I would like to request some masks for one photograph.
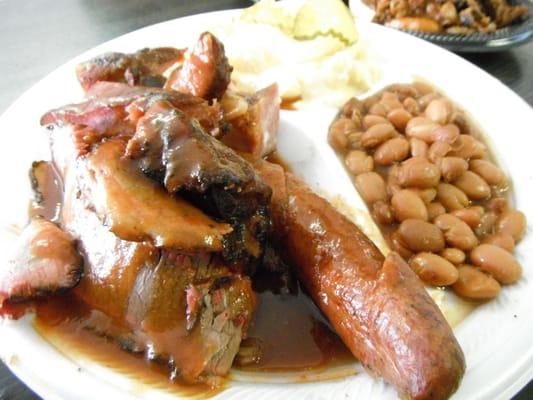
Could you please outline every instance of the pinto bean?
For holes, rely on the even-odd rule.
[[[514,240],[518,242],[523,236],[525,232],[527,224],[526,218],[524,214],[520,211],[516,210],[511,210],[503,213],[499,216],[496,222],[496,231],[500,233],[504,233],[512,236]]]
[[[356,131],[356,125],[350,118],[341,117],[332,123],[329,129],[328,139],[330,144],[335,150],[340,151],[344,151],[348,143],[347,135]]]
[[[479,224],[484,213],[483,207],[479,206],[472,206],[467,208],[452,211],[451,214],[459,218],[469,225],[474,230]]]
[[[471,228],[462,220],[450,214],[443,214],[435,218],[434,223],[437,227],[443,231],[446,243],[453,247],[468,251],[478,245],[478,240]]]
[[[490,188],[486,181],[478,175],[471,171],[466,171],[458,178],[452,183],[464,192],[470,199],[474,200],[478,200],[485,199],[490,196],[491,193]]]
[[[446,142],[452,144],[456,141],[460,134],[460,131],[456,124],[447,124],[436,129],[433,134],[436,141]]]
[[[381,224],[391,224],[394,220],[393,212],[391,206],[387,202],[379,200],[372,204],[372,214],[375,219]]]
[[[414,157],[402,163],[399,169],[398,178],[401,185],[405,187],[428,188],[435,187],[438,183],[440,179],[440,171],[437,166],[429,162],[425,158],[419,157]]]
[[[398,99],[403,102],[407,97],[418,96],[419,92],[412,84],[393,84],[389,86],[389,90],[397,95]]]
[[[432,221],[438,216],[443,214],[447,212],[446,211],[443,205],[439,202],[431,202],[431,203],[427,205],[428,214],[428,218],[431,222]]]
[[[390,139],[382,144],[378,147],[374,154],[374,159],[377,164],[384,165],[391,165],[392,163],[404,160],[409,154],[409,142],[403,137],[398,137]]]
[[[403,188],[400,186],[399,177],[399,168],[400,168],[398,164],[393,164],[389,169],[387,179],[387,190],[390,196]]]
[[[492,163],[486,160],[476,159],[470,161],[470,170],[478,175],[482,178],[490,185],[501,186],[506,183],[506,179],[505,175],[502,170]]]
[[[465,261],[466,257],[465,253],[461,250],[456,248],[445,248],[440,254],[442,257],[446,259],[450,262],[455,265],[459,265]]]
[[[516,282],[522,276],[522,268],[516,259],[512,254],[498,246],[487,244],[482,244],[473,249],[470,254],[470,258],[473,264],[477,266],[482,270],[488,273],[501,283],[504,284],[508,284]]]
[[[449,143],[445,142],[441,142],[437,141],[438,142],[435,142],[429,147],[428,152],[428,158],[431,162],[436,163],[442,158],[446,156],[451,150],[451,146]]]
[[[397,220],[401,222],[408,219],[418,219],[426,221],[428,220],[428,213],[425,204],[417,194],[413,191],[404,189],[397,192],[392,196],[391,204],[394,215]]]
[[[497,297],[501,289],[500,285],[495,279],[472,266],[467,264],[462,264],[458,266],[458,280],[452,285],[452,289],[460,296],[470,299],[477,300],[488,300]]]
[[[381,176],[375,172],[368,172],[357,175],[355,179],[355,184],[358,191],[366,203],[370,205],[377,201],[386,201],[388,197],[385,182]]]
[[[418,102],[421,108],[424,109],[430,104],[430,102],[441,97],[438,93],[433,92],[429,92],[418,99]]]
[[[371,126],[362,136],[361,139],[361,145],[366,148],[373,148],[378,146],[382,143],[395,136],[396,133],[393,126],[389,123],[382,123]]]
[[[413,117],[407,124],[405,128],[405,132],[408,138],[417,138],[427,143],[432,143],[435,139],[434,131],[440,126],[436,123],[427,118],[423,117]]]
[[[428,152],[428,144],[422,140],[421,140],[417,138],[411,138],[409,139],[411,155],[414,157],[426,157]]]
[[[375,103],[370,107],[369,112],[370,114],[377,115],[384,117],[386,117],[388,111],[383,104],[379,103]]]
[[[439,159],[437,163],[440,169],[442,178],[447,182],[454,181],[456,179],[468,170],[468,162],[462,158],[456,157],[444,157]]]
[[[425,116],[431,120],[439,124],[446,124],[449,120],[453,111],[453,107],[451,103],[447,100],[443,98],[438,98],[430,101],[425,110]]]
[[[511,253],[513,252],[515,246],[515,242],[512,236],[508,234],[504,233],[494,233],[486,236],[482,238],[481,243],[494,245],[502,248],[507,251]]]
[[[399,132],[404,132],[407,124],[413,115],[403,108],[395,108],[388,112],[387,118],[394,126]]]
[[[462,158],[467,160],[472,159],[485,158],[487,151],[486,146],[474,138],[470,135],[461,134],[456,140],[453,144],[452,149],[448,156],[454,156]]]
[[[354,132],[347,135],[347,148],[351,150],[357,150],[362,148],[361,143],[361,138],[364,132],[358,131]]]
[[[490,212],[485,212],[481,218],[479,225],[475,228],[475,232],[478,237],[482,237],[490,233],[492,230],[497,220],[498,216],[493,212],[489,211]]]
[[[363,151],[353,150],[349,151],[345,158],[345,163],[348,169],[352,174],[357,175],[362,173],[369,172],[373,170],[374,164],[372,157],[368,155]]]
[[[507,199],[503,197],[494,197],[485,203],[485,207],[486,209],[495,213],[499,215],[503,213],[504,212],[509,210],[509,205]]]
[[[464,192],[455,186],[451,184],[445,183],[440,183],[437,187],[437,198],[440,203],[448,210],[456,210],[464,208],[468,206],[469,202],[468,198]]]
[[[383,105],[389,112],[394,109],[402,109],[403,107],[402,103],[399,101],[398,97],[395,93],[391,92],[384,92],[379,103]]]
[[[430,188],[426,189],[410,189],[412,190],[419,196],[426,205],[430,203],[435,199],[436,195],[436,189],[434,188]]]
[[[426,283],[435,286],[445,286],[453,284],[458,278],[458,272],[455,266],[447,260],[438,255],[426,252],[422,252],[412,258],[409,263],[414,272]]]
[[[362,122],[362,126],[364,130],[367,130],[371,127],[378,124],[390,124],[389,120],[388,119],[378,115],[374,115],[368,114],[363,117]]]
[[[413,252],[407,248],[407,246],[403,243],[398,229],[391,234],[391,242],[393,250],[400,254],[400,256],[406,260],[410,258],[413,254]]]
[[[464,113],[456,109],[453,113],[451,120],[451,122],[458,126],[462,134],[466,134],[467,135],[471,134],[472,130],[472,128],[465,116]]]
[[[401,241],[408,249],[414,252],[438,252],[444,249],[444,237],[441,230],[436,226],[428,222],[416,219],[407,219],[402,222],[398,230]]]
[[[359,116],[363,111],[364,113],[365,108],[363,102],[354,97],[352,97],[345,103],[341,109],[341,113],[346,117],[348,118],[352,118],[354,111],[358,112]]]
[[[418,102],[412,97],[408,97],[404,99],[403,104],[404,108],[412,115],[415,116],[419,115],[421,111]]]

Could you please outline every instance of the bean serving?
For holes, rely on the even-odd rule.
[[[521,277],[522,267],[512,253],[516,244],[524,235],[526,228],[526,219],[523,213],[511,207],[508,200],[509,179],[495,163],[475,126],[469,122],[463,111],[429,85],[419,82],[411,84],[395,84],[363,100],[350,99],[329,128],[329,142],[342,158],[357,188],[392,249],[398,252],[426,284],[436,286],[448,286],[460,296],[475,300],[488,300],[499,295],[500,286],[514,283]]]

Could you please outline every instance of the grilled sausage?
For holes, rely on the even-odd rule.
[[[261,175],[274,189],[272,209],[274,218],[284,218],[283,224],[275,221],[276,225],[284,225],[286,229],[278,237],[296,268],[300,279],[345,343],[368,370],[382,377],[396,387],[401,394],[413,399],[443,399],[449,397],[457,388],[465,369],[464,355],[449,326],[438,308],[426,292],[421,282],[398,254],[392,253],[385,259],[374,244],[352,223],[338,212],[325,200],[310,191],[302,181],[290,174],[285,174],[281,168],[265,162],[257,167]],[[285,199],[279,190],[280,185],[286,192]]]

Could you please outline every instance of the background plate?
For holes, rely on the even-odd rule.
[[[482,53],[502,51],[528,42],[533,40],[533,3],[529,0],[508,1],[511,4],[524,4],[529,6],[529,15],[522,21],[500,29],[492,33],[476,33],[468,35],[458,35],[442,33],[430,33],[414,31],[404,31],[410,34],[455,52],[472,53]],[[361,0],[350,0],[350,7],[356,16],[361,14],[369,21],[372,19],[373,13]]]

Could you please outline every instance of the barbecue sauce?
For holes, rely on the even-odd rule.
[[[295,381],[313,381],[313,371],[322,371],[330,366],[354,362],[353,356],[334,331],[320,311],[294,278],[288,282],[278,273],[259,267],[260,274],[254,278],[254,289],[257,293],[258,303],[248,335],[260,345],[260,355],[254,362],[243,365],[233,365],[237,369],[267,375],[271,371],[296,373]],[[196,385],[186,384],[170,377],[171,370],[166,363],[150,361],[142,354],[125,350],[116,340],[104,336],[85,327],[92,311],[72,293],[37,302],[36,306],[35,330],[67,357],[88,359],[112,370],[126,375],[136,382],[160,389],[187,396],[191,395],[212,396],[224,389],[226,379],[217,377],[208,382]],[[61,201],[62,186],[49,169],[46,181],[47,191],[54,194],[49,201],[32,208],[32,215],[40,214],[56,220]],[[289,171],[289,166],[276,152],[266,158]],[[354,373],[353,368],[339,373],[335,372],[319,379],[331,379]]]
[[[234,368],[255,373],[284,372],[305,373],[305,381],[313,381],[313,371],[319,372],[331,366],[336,366],[356,361],[350,352],[335,333],[327,321],[305,292],[297,284],[296,290],[280,289],[277,283],[277,274],[266,272],[260,277],[263,282],[258,294],[258,304],[248,335],[259,343],[261,354],[256,362],[243,366],[234,366]],[[37,332],[67,357],[77,359],[87,359],[111,370],[126,375],[139,384],[161,389],[186,396],[198,394],[205,396],[211,396],[223,390],[227,380],[217,377],[206,383],[193,385],[180,382],[179,378],[174,380],[170,378],[170,369],[166,363],[147,360],[143,353],[134,353],[122,348],[120,343],[84,327],[92,311],[73,295],[62,295],[37,304],[34,325]],[[346,371],[330,374],[327,379],[332,379],[347,375]],[[301,381],[298,374],[293,379],[297,382]],[[347,373],[354,374],[351,368]]]

